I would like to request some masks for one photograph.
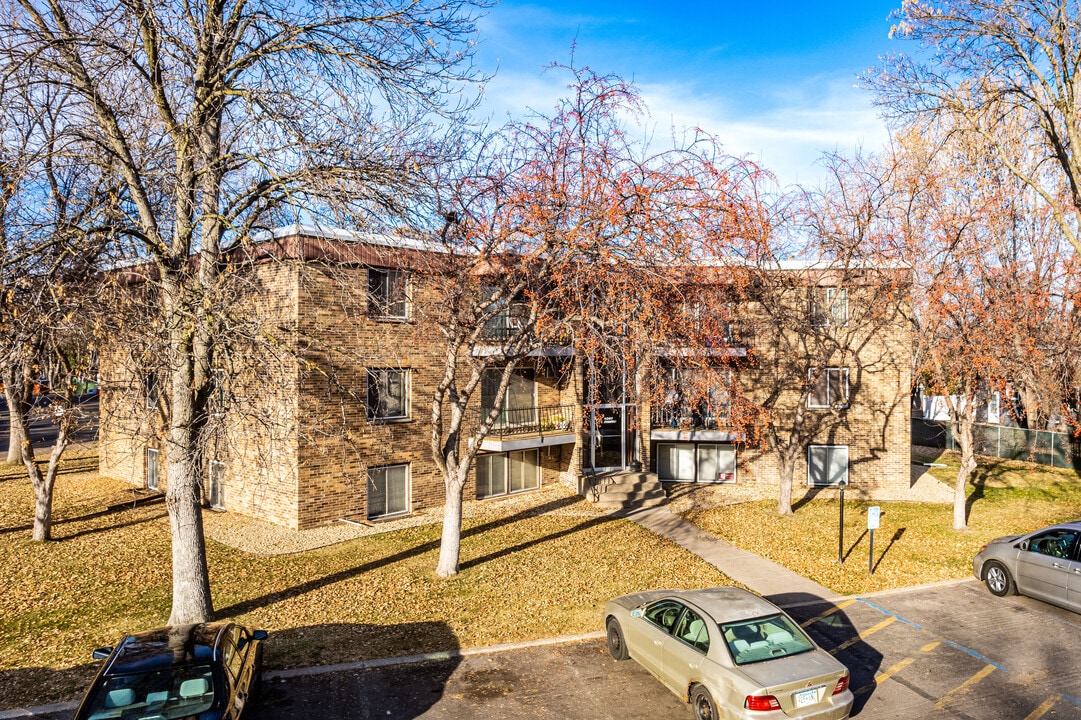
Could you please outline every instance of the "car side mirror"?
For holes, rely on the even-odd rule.
[[[92,658],[101,660],[102,659],[107,659],[113,651],[113,647],[101,647],[92,651]]]
[[[1030,541],[1027,540],[1023,541],[1017,545],[1018,549],[1027,551],[1029,548],[1029,542]]]
[[[262,641],[267,639],[269,635],[267,631],[259,629],[252,632],[252,639],[256,641]]]

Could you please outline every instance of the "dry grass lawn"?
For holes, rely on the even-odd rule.
[[[793,516],[778,516],[775,500],[690,510],[684,516],[703,529],[735,545],[769,558],[841,594],[856,594],[972,576],[971,559],[982,544],[994,537],[1033,530],[1048,524],[1081,517],[1081,483],[1075,471],[983,458],[968,488],[968,531],[952,531],[952,504],[853,502],[850,494],[845,501],[844,564],[838,564],[839,505],[836,490],[823,491],[819,496],[797,505]],[[947,468],[931,468],[932,475],[952,488],[960,461],[955,452],[913,458],[947,464]],[[874,533],[874,554],[870,556],[870,536],[867,530],[867,507],[876,503],[882,511],[880,528]]]
[[[608,519],[559,486],[535,494],[536,508],[501,512],[497,502],[466,522],[460,576],[443,580],[434,575],[440,527],[432,525],[367,537],[303,553],[274,556],[251,555],[210,541],[207,553],[217,614],[271,631],[265,658],[269,668],[305,666],[525,640],[600,630],[599,608],[609,597],[646,588],[727,584],[729,580],[706,563],[628,521]],[[54,541],[43,545],[29,540],[33,501],[28,479],[15,472],[0,475],[0,638],[0,709],[77,699],[96,667],[89,657],[92,648],[113,643],[122,632],[165,624],[168,618],[171,589],[169,531],[164,503],[131,506],[133,494],[126,485],[86,472],[60,475],[56,491]]]

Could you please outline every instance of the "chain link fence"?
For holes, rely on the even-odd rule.
[[[974,424],[975,453],[980,455],[1018,460],[1057,467],[1081,469],[1081,439],[1074,438],[1071,434],[1040,430],[1035,430],[987,424]],[[912,418],[912,444],[955,450],[959,450],[948,421],[935,421]]]

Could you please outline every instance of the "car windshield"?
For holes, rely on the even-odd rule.
[[[785,615],[781,613],[775,615],[720,624],[720,629],[724,636],[733,659],[738,666],[802,653],[813,649],[813,645],[807,636]]]
[[[94,696],[87,714],[81,716],[89,720],[104,720],[108,718],[152,718],[166,720],[197,715],[211,708],[214,701],[214,683],[212,669],[207,663],[175,666],[147,672],[124,674],[107,677]]]

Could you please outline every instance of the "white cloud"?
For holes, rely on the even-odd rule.
[[[819,162],[824,151],[850,153],[860,146],[866,151],[878,151],[888,142],[888,131],[872,106],[868,95],[853,86],[853,79],[817,77],[788,85],[750,81],[731,88],[731,93],[704,93],[692,83],[644,84],[638,87],[650,113],[642,132],[664,142],[674,130],[677,136],[685,129],[701,128],[719,138],[729,153],[750,158],[775,175],[782,186],[793,184],[815,185],[826,176]],[[483,110],[498,125],[507,117],[521,118],[530,107],[549,115],[568,84],[567,73],[552,71],[542,74],[499,73],[486,88]]]

